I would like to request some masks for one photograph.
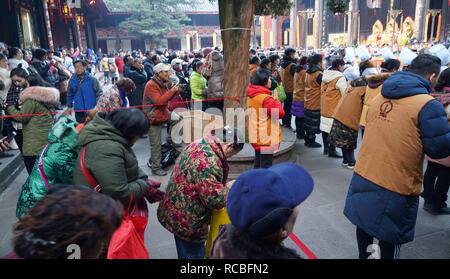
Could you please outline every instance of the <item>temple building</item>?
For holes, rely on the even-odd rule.
[[[2,0],[0,3],[0,27],[2,31],[0,34],[0,41],[12,46],[19,46],[22,48],[27,48],[40,47],[48,49],[53,49],[60,46],[69,47],[74,47],[80,45],[94,49],[98,48],[96,33],[96,24],[108,11],[102,0]],[[75,8],[71,6],[72,2],[77,2],[79,6]],[[83,37],[82,34],[88,34]]]

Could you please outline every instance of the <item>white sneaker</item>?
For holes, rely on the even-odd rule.
[[[14,150],[18,150],[19,148],[15,140],[16,139],[12,139],[12,140],[9,144],[9,149]]]

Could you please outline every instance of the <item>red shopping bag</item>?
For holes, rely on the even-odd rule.
[[[135,210],[129,215],[129,209],[133,198],[131,197],[130,204],[124,214],[124,218],[121,225],[114,233],[111,239],[108,250],[107,259],[149,259],[149,254],[144,243],[144,233],[148,218],[144,215],[138,216],[130,216]],[[134,209],[138,208],[137,202]]]

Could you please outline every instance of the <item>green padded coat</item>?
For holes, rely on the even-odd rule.
[[[107,112],[101,110],[81,131],[78,138],[79,145],[86,146],[85,155],[85,164],[87,169],[99,184],[102,188],[102,193],[122,202],[127,207],[132,193],[134,200],[142,199],[147,191],[147,175],[139,168],[137,159],[131,147],[118,129],[105,119]],[[90,186],[82,171],[79,156],[75,166],[73,178],[73,183],[77,185],[83,185]]]
[[[71,184],[73,176],[73,169],[77,158],[81,148],[78,144],[78,132],[75,127],[77,123],[65,116],[61,116],[56,123],[48,135],[48,143],[50,143],[46,149],[39,152],[38,157],[31,173],[22,188],[20,196],[17,203],[16,215],[18,218],[22,216],[38,202],[43,197],[47,194],[48,190],[39,171],[38,165],[39,159],[42,153],[42,163],[44,172],[49,184],[50,188],[55,184]]]

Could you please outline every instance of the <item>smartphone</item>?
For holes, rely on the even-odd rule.
[[[12,140],[17,134],[15,131],[11,131],[7,137],[6,140],[9,144]]]

